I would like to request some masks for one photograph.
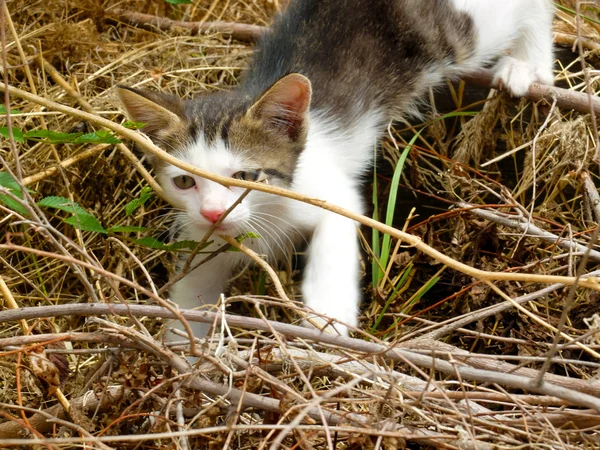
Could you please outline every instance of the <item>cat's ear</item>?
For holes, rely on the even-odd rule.
[[[144,91],[122,86],[117,86],[117,94],[129,117],[136,122],[141,122],[145,124],[141,130],[151,138],[159,138],[174,129],[180,127],[183,123],[184,112],[182,100],[173,95],[165,93],[149,91]]]
[[[300,74],[294,73],[282,78],[266,91],[262,96],[248,111],[249,116],[262,122],[266,128],[282,134],[294,141],[298,140],[303,134],[307,120],[311,96],[311,84],[308,78]]]

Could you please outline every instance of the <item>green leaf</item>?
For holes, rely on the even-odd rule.
[[[10,209],[19,213],[24,216],[29,216],[29,213],[25,207],[24,207],[13,198],[5,194],[0,194],[0,202]]]
[[[190,4],[193,2],[190,0],[165,0],[165,2],[175,5],[184,4]]]
[[[374,290],[378,285],[380,280],[383,276],[384,272],[381,267],[379,262],[380,252],[380,233],[376,228],[372,228],[372,249],[373,253],[372,268],[372,283]],[[374,207],[373,212],[373,220],[379,221],[378,189],[377,168],[377,164],[374,163],[373,180],[372,199]],[[373,158],[376,162],[376,157]]]
[[[60,132],[48,130],[30,130],[25,133],[24,136],[27,139],[38,141],[42,141],[55,144],[64,143],[71,143],[78,137],[82,135],[82,133],[70,133]]]
[[[110,233],[115,233],[122,232],[120,233],[139,232],[144,232],[149,231],[149,229],[144,227],[134,226],[122,226],[119,225],[111,227],[107,230]]]
[[[81,207],[81,206],[67,198],[63,197],[54,196],[50,196],[44,198],[38,202],[39,206],[52,208],[61,210],[72,214],[87,215],[92,215]]]
[[[67,198],[54,196],[44,198],[38,202],[39,206],[61,210],[72,214],[72,216],[63,220],[66,223],[72,225],[80,230],[96,232],[106,234],[106,230],[95,217],[79,205]]]
[[[152,195],[152,189],[146,185],[141,191],[139,197],[129,202],[125,207],[126,215],[131,215],[136,210],[140,207],[144,205]]]
[[[9,190],[12,194],[22,199],[22,191],[20,186],[16,180],[7,172],[0,172],[0,186],[5,188]],[[22,215],[28,216],[29,214],[26,208],[25,208],[13,198],[6,194],[0,194],[0,202],[2,203],[10,209],[19,213]]]
[[[138,239],[134,240],[134,243],[138,245],[154,249],[169,251],[186,250],[194,250],[199,243],[196,241],[188,240],[178,241],[170,244],[166,244],[153,237],[145,237]],[[210,241],[203,245],[199,250],[202,250],[212,243],[214,241]]]
[[[178,241],[171,244],[167,246],[169,250],[194,250],[198,246],[199,242],[191,240],[181,240],[183,241]],[[202,250],[212,243],[213,241],[204,244],[199,250],[200,251]]]
[[[413,269],[413,263],[411,262],[405,267],[402,275],[400,279],[396,284],[392,292],[388,297],[384,306],[380,312],[374,324],[371,328],[370,333],[374,334],[383,319],[389,308],[392,302],[396,299],[398,292],[405,284],[410,274]]]
[[[6,107],[4,104],[0,104],[0,114],[6,114],[7,112]],[[17,114],[22,113],[18,110],[15,110],[11,109],[10,112],[12,114]]]
[[[88,213],[80,214],[74,215],[64,220],[65,223],[72,225],[77,228],[84,231],[90,231],[105,234],[108,232],[104,228],[94,216]]]
[[[73,142],[77,144],[84,143],[94,143],[98,144],[102,143],[113,144],[118,144],[122,142],[117,138],[108,130],[99,130],[94,132],[82,135],[76,138]]]
[[[134,243],[141,246],[150,248],[155,249],[166,250],[168,246],[162,242],[155,238],[151,237],[143,237],[145,238],[136,239],[135,238]]]
[[[11,190],[17,195],[21,195],[21,188],[18,182],[14,179],[12,175],[7,172],[0,172],[0,186],[4,187]]]
[[[245,233],[240,235],[236,237],[236,240],[241,243],[242,242],[246,239],[250,238],[251,239],[259,239],[262,237],[258,234],[253,232],[247,232]]]
[[[16,128],[12,127],[12,133],[15,141],[20,143],[24,142],[24,138],[23,133],[22,131]],[[9,139],[9,132],[8,127],[0,127],[0,135],[8,139]]]
[[[64,143],[84,144],[87,143],[100,143],[117,144],[121,142],[109,130],[99,130],[95,132],[84,134],[79,132],[77,133],[69,133],[46,130],[32,130],[24,133],[24,138],[33,140],[46,142],[55,144]]]
[[[123,125],[125,128],[132,129],[134,130],[143,128],[146,124],[147,123],[141,122],[137,122],[128,120],[123,123]]]

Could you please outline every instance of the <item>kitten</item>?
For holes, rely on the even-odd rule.
[[[425,92],[449,77],[454,78],[495,62],[495,81],[517,96],[524,95],[532,83],[552,84],[552,6],[549,0],[295,0],[260,39],[253,60],[239,88],[184,101],[167,94],[119,88],[120,100],[133,120],[146,123],[143,131],[162,147],[184,161],[217,174],[284,187],[363,214],[364,206],[360,193],[364,176],[373,164],[373,149],[390,120],[417,113],[416,107]],[[353,221],[309,205],[253,191],[219,225],[216,233],[235,235],[253,230],[260,238],[243,241],[259,253],[278,259],[302,236],[311,236],[302,288],[304,303],[315,312],[336,320],[327,328],[344,335],[357,324],[359,300],[359,246]],[[179,238],[199,240],[245,190],[238,188],[228,188],[155,160],[157,177],[171,203],[185,213]],[[215,303],[235,271],[246,260],[244,254],[228,252],[220,254],[176,283],[170,297],[185,309]],[[193,329],[199,338],[208,332],[208,324],[194,324]],[[212,250],[224,244],[215,236]]]

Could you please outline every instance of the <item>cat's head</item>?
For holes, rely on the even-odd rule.
[[[224,176],[254,181],[263,181],[276,186],[287,187],[291,185],[298,158],[306,143],[311,87],[309,80],[300,74],[291,74],[284,77],[256,98],[240,89],[208,95],[191,100],[183,100],[173,95],[120,87],[117,94],[131,119],[145,124],[142,129],[157,145],[178,158],[199,168]],[[199,230],[207,230],[246,190],[235,187],[228,188],[190,173],[151,157],[158,179],[168,200],[175,206],[185,211],[192,225]],[[276,205],[276,197],[252,191],[222,222],[219,230],[226,233],[240,232],[251,219],[255,208],[265,210],[270,201]]]

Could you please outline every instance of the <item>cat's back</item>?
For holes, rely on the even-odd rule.
[[[399,91],[393,80],[412,80],[414,73],[430,65],[432,61],[445,59],[452,60],[468,57],[473,47],[472,24],[468,16],[455,10],[448,0],[425,1],[421,0],[294,0],[284,13],[277,18],[269,31],[260,40],[245,85],[259,92],[274,83],[285,74],[297,72],[307,76],[314,86],[313,106],[342,111],[361,103],[369,109],[390,96],[391,91]]]

